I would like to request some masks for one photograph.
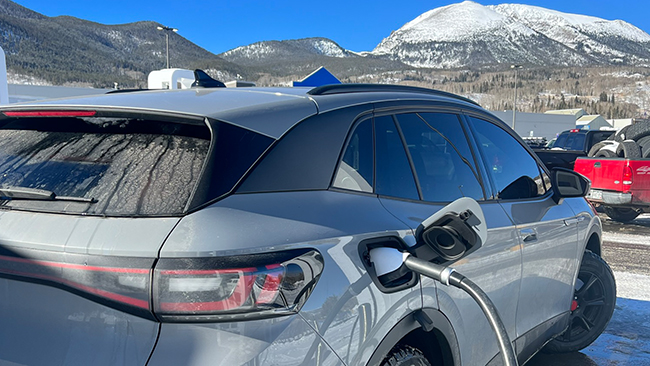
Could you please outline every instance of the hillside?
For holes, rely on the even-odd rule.
[[[157,23],[147,21],[120,25],[105,25],[66,16],[49,18],[21,6],[8,0],[0,0],[0,42],[6,54],[7,66],[10,72],[30,76],[54,84],[86,84],[98,87],[113,86],[114,81],[127,86],[145,85],[146,77],[151,70],[165,67],[165,34],[156,29]],[[170,61],[174,67],[193,67],[199,64],[231,73],[246,74],[244,69],[221,59],[173,32],[170,35]]]

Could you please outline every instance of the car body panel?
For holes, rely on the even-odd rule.
[[[140,366],[145,364],[156,342],[159,323],[110,308],[66,291],[49,286],[0,278],[0,354],[0,365],[28,365],[33,366],[72,365],[129,365]]]
[[[480,286],[488,295],[496,306],[511,339],[515,339],[515,317],[519,294],[519,285],[521,273],[521,245],[514,231],[514,225],[497,201],[481,202],[480,204],[485,216],[488,229],[487,241],[476,252],[448,265]],[[447,316],[453,327],[460,344],[472,344],[472,347],[461,347],[461,359],[464,364],[485,364],[499,351],[495,338],[486,340],[481,332],[476,332],[477,328],[490,328],[484,315],[471,298],[464,292],[458,289],[438,284],[432,279],[422,277],[422,288],[425,307],[437,307]],[[382,204],[397,217],[404,221],[415,230],[421,222],[445,206],[385,198],[381,198]],[[431,292],[437,288],[437,296]]]
[[[144,113],[171,114],[183,114],[191,116],[207,117],[226,121],[235,125],[249,129],[276,139],[302,119],[317,113],[316,105],[304,95],[291,94],[292,89],[285,88],[277,91],[253,89],[234,89],[219,88],[209,89],[155,91],[146,91],[131,93],[122,93],[66,99],[54,101],[49,100],[8,106],[4,110],[57,109],[83,109],[116,110]],[[260,114],[265,118],[259,118]]]
[[[359,244],[362,240],[386,236],[405,237],[412,235],[411,230],[384,209],[378,199],[372,195],[332,191],[304,191],[233,195],[202,210],[184,217],[165,243],[160,253],[161,257],[215,256],[257,253],[307,247],[317,249],[324,257],[324,270],[314,291],[300,312],[303,317],[347,364],[363,365],[371,356],[375,346],[383,339],[397,321],[422,306],[419,286],[394,294],[384,294],[373,284],[359,255]],[[160,338],[165,339],[167,333],[163,331]],[[271,235],[280,231],[283,235]]]
[[[115,217],[111,218],[15,211],[0,212],[0,245],[6,248],[23,249],[39,249],[57,252],[77,253],[81,254],[144,257],[155,257],[165,239],[180,219],[175,217],[159,218],[123,218]]]
[[[161,325],[160,338],[150,360],[147,364],[151,366],[180,365],[194,366],[207,365],[223,366],[242,365],[254,366],[259,365],[344,365],[341,361],[310,325],[298,315],[270,320],[260,320],[232,323],[184,324],[166,323]]]
[[[109,218],[13,211],[0,213],[0,309],[0,363],[35,365],[141,365],[145,363],[155,343],[158,333],[158,323],[99,303],[85,290],[83,284],[77,283],[71,272],[64,274],[62,268],[87,264],[65,261],[55,266],[48,266],[48,260],[54,256],[61,258],[71,255],[102,261],[121,256],[131,257],[155,258],[165,238],[179,220],[178,218]],[[11,263],[46,264],[29,273],[16,272]]]
[[[395,230],[404,229],[400,223],[382,207],[377,198],[370,195],[363,195],[330,191],[305,191],[303,192],[285,192],[254,194],[238,194],[230,196],[204,209],[183,217],[179,224],[171,234],[160,252],[160,257],[207,256],[223,255],[231,253],[253,253],[261,251],[278,250],[298,244],[367,233],[384,231],[391,227]],[[281,235],[270,235],[270,233],[281,233]],[[373,215],[366,214],[373,211]]]
[[[517,310],[517,336],[521,336],[546,320],[569,310],[574,290],[574,277],[577,271],[576,255],[577,251],[577,225],[568,220],[575,218],[575,214],[568,204],[556,204],[549,193],[544,199],[508,202],[504,201],[500,203],[515,223],[522,245],[523,264],[520,301]],[[551,292],[558,296],[548,296]]]

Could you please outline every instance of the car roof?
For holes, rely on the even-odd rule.
[[[386,85],[342,84],[339,86],[330,86],[326,88],[290,87],[204,88],[176,90],[149,90],[40,101],[3,106],[0,110],[87,109],[131,111],[140,113],[175,114],[211,118],[230,123],[265,135],[277,139],[297,123],[310,116],[345,107],[363,104],[393,101],[435,101],[477,109],[471,101],[451,94],[428,89]]]

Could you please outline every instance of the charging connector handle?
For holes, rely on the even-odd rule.
[[[459,288],[472,297],[482,310],[495,333],[505,366],[517,366],[518,362],[510,340],[505,327],[494,304],[482,289],[466,277],[450,268],[416,258],[410,255],[405,258],[404,263],[408,268],[415,272],[438,281],[446,285],[450,285]]]

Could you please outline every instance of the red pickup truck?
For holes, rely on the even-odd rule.
[[[576,159],[574,170],[590,179],[592,184],[591,189],[586,198],[597,206],[602,206],[603,210],[611,219],[622,222],[627,222],[634,219],[643,212],[650,212],[650,159],[602,158],[581,158]]]

